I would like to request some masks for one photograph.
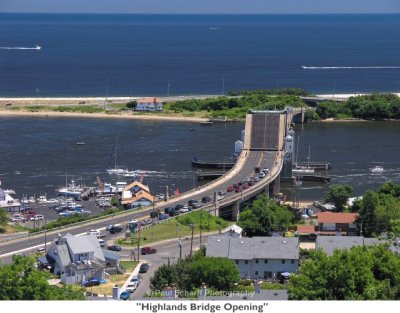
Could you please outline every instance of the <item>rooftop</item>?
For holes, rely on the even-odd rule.
[[[325,251],[328,255],[332,255],[336,249],[350,249],[353,247],[358,246],[369,245],[382,244],[386,242],[386,241],[373,238],[365,238],[362,236],[318,236],[316,240],[316,249],[321,249]]]
[[[325,212],[317,213],[318,223],[344,223],[342,224],[350,223],[354,223],[358,215],[357,213],[341,213]]]
[[[298,259],[298,238],[272,237],[235,238],[226,236],[209,236],[206,251],[207,256],[216,257],[225,257],[229,259],[238,260],[263,259]]]
[[[142,97],[137,100],[137,103],[161,103],[161,102],[160,98],[154,97]]]

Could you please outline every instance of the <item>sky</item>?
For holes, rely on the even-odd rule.
[[[400,13],[400,0],[0,0],[0,12],[67,13],[178,13],[195,13],[199,14],[203,13],[220,14],[254,13],[271,14],[296,14],[341,13]]]

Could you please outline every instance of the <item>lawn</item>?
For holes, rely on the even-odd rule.
[[[125,269],[127,273],[131,273],[136,267],[138,263],[137,261],[120,261],[120,265]]]
[[[87,286],[86,291],[91,292],[98,294],[108,295],[112,296],[112,289],[116,284],[120,287],[123,285],[128,278],[129,276],[129,272],[128,274],[116,275],[111,275],[111,276],[107,278],[108,282],[104,284],[100,284],[99,286],[88,287]]]
[[[194,212],[177,217],[158,224],[152,227],[142,230],[140,235],[141,239],[141,246],[164,240],[182,237],[190,236],[192,231],[190,225],[194,224],[194,235],[199,234],[200,232],[200,224],[202,229],[203,233],[208,232],[217,231],[226,227],[232,224],[220,218],[203,211],[199,210]],[[117,244],[131,246],[137,244],[137,235],[134,235],[133,238],[129,239],[122,238],[117,240]]]

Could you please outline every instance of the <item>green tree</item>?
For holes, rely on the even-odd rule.
[[[179,278],[176,265],[172,266],[169,266],[165,264],[160,267],[157,270],[154,275],[150,280],[150,286],[153,291],[162,291],[165,285],[171,285],[173,284],[178,285],[180,282],[180,278]]]
[[[308,259],[304,261],[298,273],[291,276],[288,288],[289,298],[294,300],[400,300],[400,291],[399,287],[400,273],[400,256],[394,254],[384,245],[368,247],[355,247],[350,250],[336,250],[332,256],[327,256],[322,250],[311,251]]]
[[[136,109],[137,105],[137,101],[135,100],[131,101],[130,100],[127,104],[126,102],[126,106],[127,108]]]
[[[328,192],[324,195],[324,201],[328,203],[332,203],[335,207],[337,212],[343,212],[345,206],[348,200],[351,195],[353,190],[351,186],[347,185],[334,185],[330,187]]]
[[[190,291],[198,289],[203,282],[210,288],[222,291],[232,290],[235,283],[239,281],[239,272],[233,261],[225,258],[205,257],[201,257],[189,263],[184,276],[183,275],[182,288]]]
[[[85,300],[84,291],[82,288],[74,288],[71,286],[62,287],[54,286],[50,286],[47,281],[50,277],[50,274],[37,270],[34,266],[35,262],[34,258],[17,255],[13,257],[13,264],[2,265],[0,268],[0,300]]]
[[[7,212],[5,208],[0,208],[0,226],[4,226],[8,224],[9,218]]]
[[[367,237],[371,237],[377,230],[377,217],[376,212],[378,205],[379,200],[378,196],[374,191],[368,190],[363,196],[361,203],[361,208],[359,212],[359,216],[357,218],[356,222],[363,235]]]
[[[285,207],[281,206],[274,201],[268,198],[264,195],[261,195],[260,198],[253,202],[252,206],[245,209],[239,216],[239,220],[238,225],[243,228],[244,232],[249,236],[263,236],[268,235],[272,231],[284,231],[290,224],[293,218],[293,213]]]

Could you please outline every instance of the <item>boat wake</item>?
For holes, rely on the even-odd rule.
[[[315,66],[302,66],[303,69],[310,70],[320,70],[339,69],[400,69],[400,66],[325,66],[321,67]]]
[[[0,47],[0,50],[41,50],[41,47],[37,45],[34,47]]]

